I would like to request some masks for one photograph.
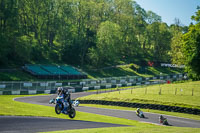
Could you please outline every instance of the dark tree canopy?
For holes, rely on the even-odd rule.
[[[198,23],[189,27],[189,32],[187,26],[184,27],[176,23],[170,26],[163,22],[160,16],[151,11],[146,11],[133,0],[39,0],[33,0],[29,1],[25,0],[0,0],[0,53],[0,62],[1,66],[18,65],[22,65],[26,63],[42,63],[46,62],[53,63],[62,63],[82,66],[89,65],[93,67],[101,67],[107,65],[135,62],[142,60],[160,61],[167,62],[173,61],[173,57],[177,57],[175,60],[183,59],[182,54],[185,53],[184,59],[187,59],[188,66],[193,71],[199,73],[197,61],[199,62],[199,27],[200,15],[199,11],[192,18]],[[184,45],[185,51],[179,50]],[[182,36],[184,41],[181,40]],[[178,51],[176,53],[172,51]]]

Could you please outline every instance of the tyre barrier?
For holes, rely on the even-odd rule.
[[[189,108],[174,106],[163,105],[155,104],[148,104],[136,103],[120,102],[111,101],[97,100],[79,100],[80,104],[92,104],[109,105],[125,107],[140,108],[148,109],[152,109],[164,111],[173,112],[184,113],[189,114],[200,115],[200,109]]]

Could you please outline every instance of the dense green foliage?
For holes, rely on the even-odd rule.
[[[175,30],[179,32],[175,32],[174,36],[172,39],[172,44],[173,62],[177,64],[185,64],[186,66],[186,71],[188,72],[189,76],[196,80],[200,79],[200,39],[200,7],[198,7],[198,12],[197,10],[196,15],[192,16],[192,18],[195,22],[196,20],[196,24],[192,24],[190,25],[187,33],[183,33],[179,30]]]
[[[136,63],[139,61],[149,61],[168,62],[172,61],[175,63],[180,64],[184,63],[187,67],[188,72],[198,79],[200,74],[199,65],[199,49],[200,23],[199,19],[200,14],[199,7],[196,15],[191,18],[196,21],[195,25],[190,24],[189,31],[187,26],[183,27],[178,19],[175,19],[175,23],[169,26],[163,22],[160,16],[151,11],[146,11],[138,4],[132,0],[39,0],[33,0],[29,1],[25,0],[0,0],[0,61],[1,67],[6,67],[12,65],[22,65],[28,63],[64,63],[83,67],[87,65],[98,68],[99,67],[122,63]]]
[[[161,21],[161,17],[151,11],[146,11],[138,5],[135,1],[129,0],[48,0],[33,0],[29,1],[25,0],[0,0],[0,48],[0,60],[1,66],[6,66],[11,64],[20,65],[27,63],[61,62],[64,63],[82,66],[86,64],[97,67],[118,63],[121,61],[125,62],[127,61],[132,62],[145,59],[160,61],[169,61],[170,59],[169,53],[170,47],[170,41],[172,37],[171,31],[167,24]]]
[[[192,19],[196,21],[196,24],[189,27],[189,32],[184,35],[183,38],[183,47],[182,47],[186,63],[187,69],[187,70],[192,77],[196,79],[200,79],[200,46],[200,7],[198,7],[198,12],[196,12],[196,16],[192,16]]]

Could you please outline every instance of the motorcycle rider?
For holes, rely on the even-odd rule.
[[[62,113],[66,113],[67,110],[70,109],[71,105],[70,98],[71,100],[71,96],[70,93],[69,93],[67,88],[60,87],[59,86],[57,90],[58,96],[62,96],[64,99],[63,103],[64,107],[63,111],[62,112]]]
[[[139,109],[141,108],[137,108],[136,112],[139,116],[141,110]]]
[[[145,118],[144,114],[143,113],[140,108],[137,108],[136,113],[136,115],[140,117],[141,118]]]
[[[161,114],[159,117],[160,123],[163,123],[164,118]]]
[[[163,125],[168,125],[167,118],[166,118],[161,115],[160,114],[159,119],[160,123],[165,124]]]

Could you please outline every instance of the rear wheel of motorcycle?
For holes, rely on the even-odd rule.
[[[169,125],[167,121],[165,121],[164,120],[163,125]]]
[[[72,118],[74,118],[76,114],[76,112],[74,108],[72,107],[69,113],[69,117]]]
[[[56,114],[60,114],[63,108],[63,103],[61,109],[59,105],[60,104],[56,104],[55,109]]]
[[[146,117],[142,114],[141,117],[144,118]]]

